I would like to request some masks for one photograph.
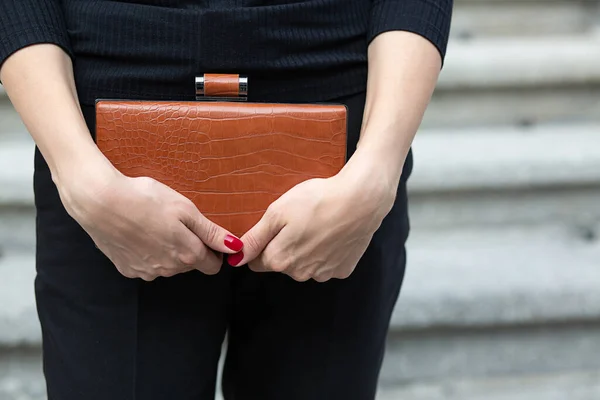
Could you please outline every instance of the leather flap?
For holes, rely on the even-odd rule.
[[[98,147],[122,174],[130,176],[148,176],[158,180],[190,198],[205,216],[237,235],[242,235],[260,219],[269,204],[295,185],[307,179],[331,177],[339,172],[346,160],[346,107],[342,105],[259,104],[228,102],[159,102],[137,101],[99,101],[96,105],[96,139]]]

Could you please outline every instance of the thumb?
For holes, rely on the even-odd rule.
[[[187,217],[183,222],[205,245],[217,252],[231,254],[240,252],[244,246],[244,243],[237,237],[225,229],[211,221],[198,211],[195,215]]]
[[[238,255],[228,257],[228,262],[233,266],[243,265],[252,261],[258,257],[273,238],[280,232],[283,227],[283,225],[276,223],[269,213],[265,213],[259,222],[246,233],[243,235],[241,239],[244,244],[243,256],[240,260]]]

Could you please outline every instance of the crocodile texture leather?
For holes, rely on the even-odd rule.
[[[342,105],[272,104],[224,102],[158,102],[117,100],[96,102],[96,140],[99,148],[119,171],[130,177],[149,176],[169,186],[189,198],[206,217],[238,236],[243,234],[259,220],[269,205],[287,190],[306,179],[332,177],[343,167],[346,157],[346,108]]]
[[[235,74],[204,74],[205,82],[205,96],[209,97],[213,96],[230,97],[235,97],[239,96],[239,75]]]

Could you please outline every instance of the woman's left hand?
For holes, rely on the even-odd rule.
[[[357,158],[350,161],[340,173],[328,179],[311,179],[295,186],[270,205],[262,219],[240,239],[245,243],[243,253],[231,254],[228,259],[231,265],[242,265],[248,263],[251,270],[258,272],[283,272],[298,281],[315,280],[321,283],[333,278],[343,279],[350,276],[369,244],[373,235],[393,205],[396,191],[394,185],[385,184],[368,166],[371,162],[361,163]]]

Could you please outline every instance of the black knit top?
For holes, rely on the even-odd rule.
[[[11,54],[21,48],[36,43],[53,43],[59,45],[73,58],[77,88],[82,104],[93,104],[96,98],[175,99],[194,99],[193,77],[205,73],[239,73],[249,76],[249,99],[264,100],[288,98],[297,101],[324,101],[363,90],[366,86],[367,60],[367,45],[377,34],[392,30],[402,30],[414,32],[430,40],[444,57],[447,44],[453,0],[0,0],[0,65]]]

